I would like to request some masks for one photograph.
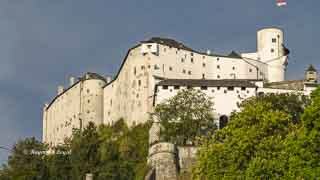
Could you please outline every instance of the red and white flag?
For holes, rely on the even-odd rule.
[[[276,0],[277,2],[277,6],[281,7],[282,6],[286,6],[287,4],[286,0]]]

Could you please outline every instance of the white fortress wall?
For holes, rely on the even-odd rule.
[[[103,88],[102,88],[105,84],[105,82],[99,79],[89,79],[82,82],[83,86],[82,97],[82,108],[84,108],[80,111],[83,112],[82,121],[82,127],[86,127],[90,121],[96,123],[94,124],[98,125],[103,123]]]
[[[50,142],[54,145],[56,145],[63,142],[66,137],[71,137],[73,128],[81,128],[87,125],[89,121],[99,124],[102,122],[102,113],[103,109],[102,98],[103,95],[102,88],[105,82],[103,80],[97,79],[90,77],[85,77],[86,75],[80,80],[72,85],[67,89],[63,91],[54,99],[52,101],[44,111],[45,118],[43,120],[43,124],[51,128],[46,128],[43,130],[44,142]]]
[[[215,117],[218,118],[223,115],[229,116],[233,111],[239,111],[239,109],[238,105],[244,100],[250,97],[255,96],[256,96],[256,87],[235,87],[220,86],[216,87],[195,87],[193,88],[201,91],[211,98],[214,104],[213,109],[214,114],[215,114],[219,117]],[[180,90],[188,88],[186,86],[182,86],[178,88],[177,86],[173,85],[165,87],[163,86],[158,86],[158,88],[157,95],[155,99],[155,103],[156,105],[163,102],[176,95]]]
[[[80,83],[77,83],[63,94],[57,97],[51,103],[47,108],[45,113],[47,118],[45,120],[48,128],[43,132],[45,137],[44,142],[50,142],[54,144],[52,145],[56,145],[60,142],[63,142],[64,137],[70,136],[72,132],[72,128],[80,128],[79,124],[80,112]]]
[[[151,68],[151,64],[147,57],[142,55],[139,46],[130,50],[123,64],[119,73],[113,81],[104,88],[104,122],[108,124],[112,123],[122,118],[126,120],[129,125],[131,125],[143,122],[147,119],[148,115],[145,113],[149,111],[151,106],[148,99],[151,94],[148,93],[152,92],[149,90],[150,86]]]

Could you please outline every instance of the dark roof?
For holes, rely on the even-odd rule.
[[[167,38],[156,37],[152,37],[152,38],[146,41],[142,41],[141,43],[155,43],[165,45],[171,47],[178,48],[176,49],[181,49],[197,53],[210,56],[224,57],[235,58],[242,58],[239,54],[234,51],[232,51],[229,55],[211,54],[208,55],[206,52],[201,52],[193,49],[185,45],[184,44],[173,39]]]
[[[237,58],[242,58],[237,52],[233,51],[226,57]]]
[[[106,82],[106,81],[105,77],[102,76],[96,73],[88,72],[86,73],[85,74],[85,75],[78,79],[83,80],[94,79],[98,79],[102,80]]]
[[[309,65],[308,69],[306,70],[308,71],[317,72],[317,71],[314,67],[313,65]]]
[[[197,79],[167,79],[162,81],[161,81],[156,85],[163,86],[165,85],[170,86],[183,86],[200,87],[202,86],[215,87],[256,87],[255,84],[251,83],[250,80],[232,79],[211,80]]]
[[[49,109],[54,102],[61,96],[75,86],[80,82],[87,80],[94,79],[98,79],[102,80],[106,82],[106,79],[102,76],[96,73],[88,72],[86,73],[81,77],[77,78],[77,81],[66,89],[61,93],[55,96],[53,100],[49,103],[46,109]]]
[[[182,49],[190,51],[194,51],[194,50],[190,48],[185,45],[184,44],[172,39],[166,38],[156,37],[152,37],[152,38],[146,41],[142,41],[142,43],[154,43],[166,45],[172,47],[179,49]]]

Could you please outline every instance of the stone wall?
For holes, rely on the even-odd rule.
[[[193,146],[177,146],[171,143],[165,142],[153,144],[149,149],[148,164],[151,168],[145,180],[177,180],[180,175],[190,174],[193,166],[196,160],[196,155],[198,148]],[[150,174],[154,174],[153,176]]]

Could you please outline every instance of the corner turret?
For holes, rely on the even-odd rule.
[[[289,53],[289,51],[284,45],[284,34],[282,30],[281,29],[272,27],[273,28],[266,28],[262,29],[257,32],[257,50],[258,56],[261,62],[268,64],[268,78],[267,78],[269,82],[277,82],[284,81],[285,79],[285,73],[287,65],[287,57]]]
[[[318,82],[317,79],[318,79],[317,75],[318,77],[318,73],[317,71],[314,67],[313,65],[309,65],[309,66],[305,72],[305,82],[308,83],[312,83],[314,84]]]

